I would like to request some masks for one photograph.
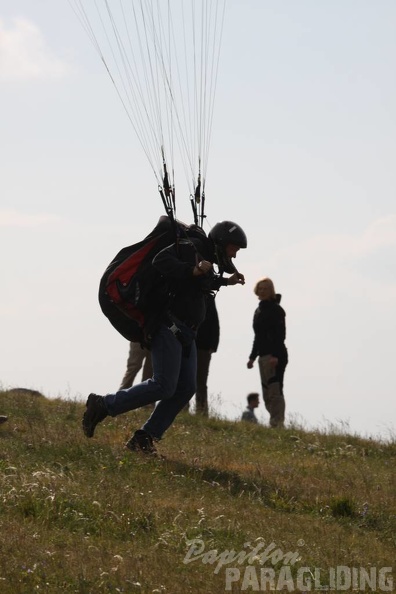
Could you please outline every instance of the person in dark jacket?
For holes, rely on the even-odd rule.
[[[253,319],[254,340],[252,349],[247,366],[250,370],[253,366],[254,362],[258,356],[259,367],[265,407],[270,415],[270,427],[283,427],[285,416],[285,403],[283,391],[284,374],[288,360],[288,354],[285,344],[286,333],[285,316],[285,311],[280,305],[281,295],[275,293],[274,284],[270,278],[263,278],[256,283],[254,291],[260,302]]]
[[[175,418],[196,392],[197,357],[195,339],[197,331],[206,314],[206,296],[222,286],[244,284],[244,275],[238,272],[232,262],[240,248],[247,248],[246,235],[240,226],[230,221],[222,221],[214,226],[208,237],[197,229],[196,236],[180,240],[175,244],[164,249],[155,256],[152,263],[169,287],[170,300],[167,309],[150,330],[153,377],[137,385],[102,396],[93,393],[88,396],[82,422],[83,431],[87,437],[92,437],[98,423],[108,416],[115,416],[159,401],[150,417],[141,429],[137,430],[126,445],[130,450],[151,453],[156,452],[153,440],[160,440]],[[217,263],[221,276],[214,274],[213,263]],[[227,279],[221,275],[225,272],[231,275]]]
[[[195,397],[196,403],[196,413],[208,417],[209,413],[208,400],[208,389],[207,385],[209,370],[212,354],[216,352],[219,344],[220,330],[218,313],[216,307],[214,294],[209,293],[206,298],[206,315],[204,320],[198,330],[196,338],[197,356],[197,389]]]

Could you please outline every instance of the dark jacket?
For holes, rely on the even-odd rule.
[[[200,260],[204,259],[213,263],[215,259],[213,245],[210,239],[204,237],[199,239],[180,240],[177,247],[174,243],[157,254],[153,260],[153,265],[168,282],[170,297],[168,308],[170,312],[186,325],[196,328],[202,323],[206,315],[206,297],[211,291],[216,290],[227,284],[227,279],[218,278],[213,272],[198,276],[193,275],[194,268]]]
[[[285,344],[286,332],[285,317],[286,315],[284,310],[280,305],[281,295],[276,295],[276,300],[262,300],[254,313],[253,326],[255,336],[251,353],[249,358],[253,360],[258,356],[272,355],[283,361],[287,361],[287,350]]]

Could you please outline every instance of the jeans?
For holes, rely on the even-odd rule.
[[[195,336],[187,327],[183,329],[190,338],[191,343],[188,349],[182,347],[181,343],[167,326],[162,325],[152,340],[151,356],[153,367],[153,377],[141,383],[126,389],[119,390],[104,397],[104,402],[110,416],[115,416],[139,408],[154,402],[159,401],[155,409],[148,420],[142,428],[155,439],[160,439],[164,433],[172,423],[177,415],[189,401],[196,392],[197,357],[196,353]]]
[[[132,386],[137,375],[143,367],[142,376],[142,381],[152,377],[152,368],[150,351],[146,348],[142,348],[138,343],[131,342],[129,352],[126,371],[120,386],[120,389],[128,388]]]

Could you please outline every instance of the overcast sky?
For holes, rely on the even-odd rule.
[[[287,344],[290,360],[284,379],[288,418],[309,427],[343,427],[362,435],[395,436],[396,403],[395,348],[396,318],[396,3],[392,0],[298,0],[230,0],[226,12],[207,185],[207,227],[224,218],[237,221],[246,231],[249,248],[238,253],[237,266],[246,275],[246,285],[221,289],[217,299],[221,325],[220,350],[213,356],[209,381],[210,403],[224,418],[239,419],[250,391],[260,391],[259,368],[246,369],[253,338],[252,319],[257,300],[252,290],[257,279],[269,275],[273,280],[287,314]],[[125,370],[128,345],[103,316],[97,302],[98,281],[118,249],[142,239],[163,213],[154,176],[101,62],[67,1],[0,0],[0,259],[0,380],[3,388],[26,387],[41,390],[45,395],[84,399],[90,391],[102,394],[116,390]],[[178,198],[178,218],[192,223],[189,201]],[[261,423],[269,422],[262,403],[258,413]]]

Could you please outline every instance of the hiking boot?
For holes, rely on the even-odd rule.
[[[83,416],[82,423],[82,427],[85,435],[90,438],[93,437],[96,426],[99,423],[107,417],[108,413],[104,403],[104,397],[91,393],[88,397],[86,404],[87,408]]]
[[[156,455],[157,451],[155,447],[153,442],[153,438],[147,432],[142,429],[138,429],[135,433],[131,439],[125,444],[127,448],[132,451],[138,451],[142,452],[146,454]]]

